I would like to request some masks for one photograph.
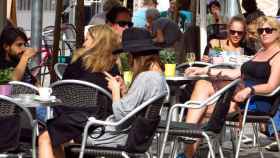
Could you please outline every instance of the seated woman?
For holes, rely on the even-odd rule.
[[[234,101],[231,105],[230,111],[235,111],[238,104],[243,102],[252,94],[256,93],[265,94],[270,93],[277,88],[280,84],[280,68],[279,70],[280,62],[280,44],[280,24],[275,18],[271,17],[262,17],[258,19],[257,31],[258,29],[258,35],[263,48],[258,51],[254,57],[254,58],[243,64],[240,69],[213,69],[193,67],[186,69],[185,73],[188,75],[192,75],[207,74],[213,76],[222,77],[222,79],[226,79],[231,80],[241,77],[244,81],[245,87],[236,93],[234,97]],[[190,100],[195,100],[199,101],[204,100],[210,96],[215,93],[215,91],[222,87],[217,87],[213,86],[212,82],[204,80],[197,81],[193,92]],[[213,109],[209,106],[204,108],[198,109],[189,109],[186,118],[186,123],[202,123],[203,118],[207,111],[211,113]],[[248,110],[262,112],[268,112],[274,99],[265,99],[262,97],[257,97],[259,98],[254,98]],[[185,155],[190,158],[193,157],[197,147],[197,143],[191,145],[187,145]]]
[[[220,51],[227,52],[235,52],[239,54],[242,54],[244,50],[247,55],[247,53],[251,54],[251,52],[247,52],[247,49],[243,48],[241,45],[242,42],[245,37],[246,33],[246,22],[244,18],[240,16],[236,16],[232,17],[228,24],[228,35],[226,39],[211,39],[205,50],[204,55],[202,59],[202,61],[206,62],[210,62],[209,56],[210,56],[214,55],[209,53],[211,53],[210,50],[213,49],[219,49]],[[221,54],[219,55],[223,57],[227,55],[225,54]]]
[[[107,73],[108,87],[112,92],[113,102],[112,106],[113,110],[113,115],[107,119],[114,122],[120,120],[142,103],[146,101],[155,96],[167,93],[167,90],[165,78],[163,74],[163,65],[159,57],[159,52],[160,48],[156,47],[152,44],[152,38],[149,32],[143,29],[137,28],[132,28],[124,31],[122,40],[123,46],[124,51],[129,53],[129,63],[133,73],[133,78],[132,83],[127,93],[125,87],[121,85],[123,85],[123,81],[118,77],[114,77]],[[120,133],[116,134],[109,132],[111,133],[106,133],[97,139],[89,138],[87,143],[102,146],[106,146],[115,147],[119,145],[124,146],[127,139],[127,135]],[[106,131],[115,131],[110,127],[106,127]]]
[[[106,77],[108,81],[108,87],[112,92],[113,102],[112,107],[113,111],[113,115],[106,119],[110,119],[113,121],[117,121],[121,119],[138,106],[145,101],[155,96],[167,93],[166,82],[162,73],[163,65],[160,60],[159,55],[159,48],[152,45],[152,39],[150,35],[147,31],[141,29],[133,28],[124,31],[123,36],[123,46],[124,50],[130,53],[129,61],[134,75],[132,83],[128,91],[127,91],[123,81],[120,76],[113,76],[104,70]],[[51,145],[54,145],[54,147],[58,147],[59,143],[65,143],[63,142],[55,143],[56,140],[51,137],[55,137],[52,133],[44,132],[39,139],[39,152],[41,158],[46,157],[50,158],[53,157],[63,157],[63,150],[53,150]],[[88,143],[91,143],[109,146],[124,145],[126,140],[127,136],[122,134],[116,135],[111,135],[106,133],[96,140],[89,138]],[[140,45],[137,43],[143,43],[144,41],[145,45]],[[112,43],[113,41],[109,40],[105,40]],[[104,47],[104,44],[100,46]],[[105,54],[104,57],[108,57]]]
[[[94,83],[106,89],[107,89],[107,82],[103,73],[103,71],[107,71],[113,75],[119,75],[118,71],[114,69],[114,64],[116,61],[116,55],[113,55],[112,52],[119,47],[120,43],[118,42],[120,37],[108,25],[99,25],[89,28],[88,32],[82,49],[77,50],[73,55],[71,64],[67,67],[63,77],[63,79],[73,79],[82,80]],[[54,109],[56,113],[57,117],[53,119],[48,121],[47,125],[48,131],[44,131],[39,137],[39,158],[63,157],[63,143],[67,142],[73,139],[82,134],[84,126],[87,120],[87,116],[94,116],[98,118],[105,118],[111,114],[112,114],[111,101],[104,101],[105,98],[99,97],[97,102],[102,104],[100,106],[106,107],[107,111],[102,111],[102,115],[96,112],[96,108],[81,108],[77,109],[64,106],[59,106]],[[71,116],[75,118],[84,119],[84,123],[79,122],[74,119],[71,119]],[[75,112],[74,116],[71,112]],[[54,128],[59,127],[61,128]]]

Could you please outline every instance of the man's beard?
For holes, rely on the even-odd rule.
[[[12,54],[8,53],[9,58],[11,62],[18,63],[20,60],[20,55]]]

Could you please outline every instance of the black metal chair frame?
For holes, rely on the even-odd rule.
[[[37,120],[33,118],[29,110],[23,106],[21,106],[19,102],[15,101],[14,99],[7,96],[0,95],[0,103],[1,101],[1,100],[11,104],[8,106],[0,107],[0,108],[4,108],[3,110],[5,111],[8,109],[4,109],[7,108],[12,108],[14,106],[20,110],[15,110],[15,115],[22,111],[23,112],[24,112],[28,119],[28,121],[29,123],[32,128],[32,158],[36,158],[36,145],[37,129],[38,123],[37,125]],[[4,157],[13,156],[22,157],[23,155],[23,153],[15,154],[11,153],[3,153],[5,154],[0,154],[0,157]]]

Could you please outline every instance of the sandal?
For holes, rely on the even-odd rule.
[[[268,151],[274,152],[278,152],[279,151],[278,146],[278,145],[277,141],[275,141],[270,144],[265,146],[265,149]]]

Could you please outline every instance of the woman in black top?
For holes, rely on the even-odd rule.
[[[117,75],[118,73],[117,69],[114,66],[116,62],[116,56],[111,53],[118,48],[119,44],[120,38],[108,25],[98,25],[90,28],[88,33],[87,33],[83,48],[74,53],[71,63],[66,69],[64,74],[63,79],[73,79],[82,80],[94,83],[108,90],[107,86],[107,82],[103,73],[105,71],[109,71],[112,75]],[[98,99],[98,106],[111,107],[109,108],[103,108],[106,110],[103,114],[107,116],[100,116],[100,113],[89,107],[77,110],[77,108],[70,108],[66,106],[60,106],[56,108],[55,107],[56,117],[48,121],[47,124],[48,131],[44,131],[39,137],[39,158],[45,158],[64,157],[63,144],[69,141],[74,139],[78,136],[82,134],[83,130],[87,120],[87,116],[94,116],[100,119],[105,118],[112,113],[111,104],[113,103],[110,101],[106,101],[99,96]]]
[[[188,75],[194,75],[209,74],[207,75],[222,77],[222,79],[226,79],[231,80],[241,77],[245,83],[245,87],[236,93],[234,97],[234,102],[232,102],[230,110],[231,112],[237,110],[236,108],[237,102],[241,103],[245,101],[250,95],[254,93],[259,94],[266,94],[270,93],[276,89],[280,84],[280,39],[280,24],[275,18],[271,17],[262,17],[258,19],[258,24],[257,29],[259,38],[263,48],[258,51],[254,57],[254,58],[247,62],[242,65],[241,69],[213,69],[193,67],[186,69],[185,73]],[[204,100],[216,92],[211,82],[203,80],[199,80],[196,84],[190,100]],[[201,109],[189,109],[186,119],[186,123],[201,123],[203,117],[207,111],[212,112],[211,106]],[[266,112],[270,110],[272,100],[268,100],[261,97],[253,99],[249,107],[249,110],[259,112]],[[192,157],[195,151],[196,145],[190,145],[186,153],[188,157]]]

